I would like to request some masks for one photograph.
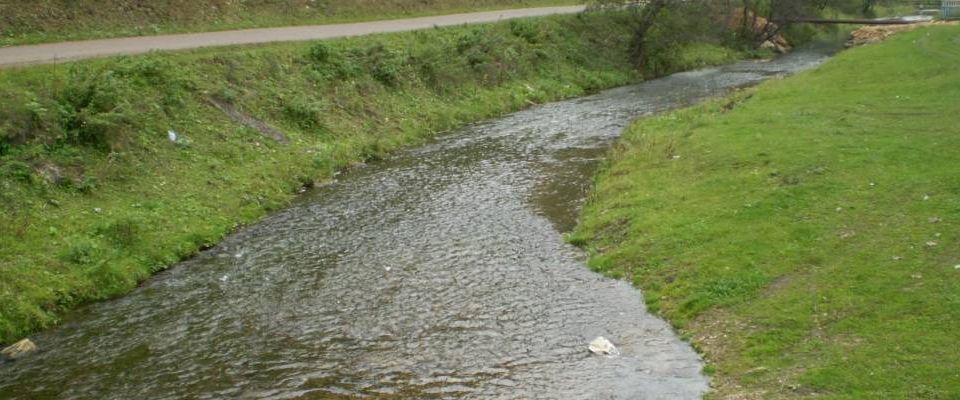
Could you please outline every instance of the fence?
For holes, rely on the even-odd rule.
[[[942,13],[942,17],[945,19],[960,19],[960,0],[943,0],[941,5]]]

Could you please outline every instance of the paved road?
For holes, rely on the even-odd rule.
[[[217,46],[323,39],[423,29],[432,27],[491,22],[508,19],[583,12],[584,6],[566,6],[504,10],[393,20],[343,24],[254,29],[200,33],[106,39],[57,43],[0,48],[0,68],[7,68],[20,65],[53,63],[107,56],[137,54],[160,50],[178,50]]]

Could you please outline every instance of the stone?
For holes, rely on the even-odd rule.
[[[762,43],[759,47],[761,49],[768,49],[773,51],[779,54],[785,54],[790,51],[790,46],[771,40],[767,40]]]
[[[24,339],[0,351],[0,357],[13,360],[17,359],[29,353],[37,350],[37,346],[29,339]]]
[[[601,336],[597,338],[590,342],[588,348],[592,353],[600,355],[615,356],[621,355],[619,351],[610,341],[605,338]]]

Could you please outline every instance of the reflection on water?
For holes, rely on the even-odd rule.
[[[341,181],[308,194],[295,205],[229,238],[220,245],[159,275],[128,297],[83,308],[60,328],[34,337],[43,350],[22,361],[0,366],[0,398],[178,399],[241,398],[308,399],[364,397],[387,398],[430,398],[698,399],[708,387],[697,354],[662,321],[646,313],[640,293],[625,283],[603,278],[585,269],[581,252],[564,244],[560,232],[571,228],[597,162],[620,131],[632,118],[686,105],[725,90],[816,65],[825,57],[815,53],[798,53],[771,63],[746,63],[677,75],[584,98],[545,105],[461,130],[424,147],[402,152],[388,160],[347,174]],[[595,357],[586,351],[588,342],[601,334],[616,343],[623,355],[613,358]]]

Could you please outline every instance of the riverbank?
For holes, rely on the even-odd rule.
[[[956,166],[960,161],[960,129],[956,119],[960,97],[958,28],[943,26],[901,34],[884,43],[847,50],[817,70],[763,85],[708,104],[640,121],[629,128],[596,183],[596,190],[571,241],[588,248],[592,269],[632,282],[643,290],[650,309],[666,317],[701,350],[714,376],[715,398],[950,398],[960,391],[959,352],[954,344],[960,325],[960,185]]]
[[[384,1],[354,0],[328,0],[320,2],[312,0],[269,0],[253,2],[245,1],[201,0],[192,1],[160,0],[145,3],[128,0],[106,0],[54,1],[40,2],[21,0],[13,0],[0,4],[0,47],[8,46],[66,41],[195,32],[206,32],[271,27],[317,25],[427,16],[502,9],[546,6],[577,5],[576,1],[560,0],[529,0],[515,1],[493,0],[465,0],[423,1],[401,0]]]
[[[339,171],[361,161],[378,159],[392,150],[425,141],[436,133],[547,101],[572,97],[641,80],[628,61],[629,20],[620,14],[584,14],[308,43],[241,47],[97,60],[65,65],[40,66],[0,71],[0,197],[3,212],[0,216],[0,342],[11,342],[30,332],[55,324],[62,313],[81,303],[123,295],[152,274],[215,243],[239,227],[287,204],[302,188],[333,179]],[[685,51],[677,68],[730,61],[738,53],[698,47]]]

